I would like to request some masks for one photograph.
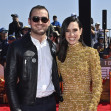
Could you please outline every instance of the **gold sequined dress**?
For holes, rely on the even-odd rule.
[[[68,46],[68,49],[66,58],[64,62],[62,63],[58,60],[57,59],[58,64],[58,68],[63,78],[63,95],[64,101],[59,104],[59,111],[97,111],[97,106],[99,102],[102,90],[102,81],[101,72],[100,59],[97,50],[94,49],[90,47],[84,47],[81,43],[77,43],[77,44],[73,46],[71,45]],[[91,82],[92,84],[92,92],[91,89]]]

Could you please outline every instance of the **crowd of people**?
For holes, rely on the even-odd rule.
[[[3,60],[5,63],[5,60],[9,44],[16,40],[18,40],[22,38],[25,34],[30,33],[31,29],[29,26],[24,26],[23,28],[23,22],[20,22],[19,20],[19,16],[16,14],[11,14],[12,19],[13,21],[9,24],[9,28],[8,30],[4,28],[5,27],[0,28],[0,62],[3,66]],[[60,29],[61,25],[60,22],[57,21],[57,17],[55,14],[53,17],[53,21],[48,28],[48,29],[46,33],[47,37],[48,37],[52,40],[55,45],[58,44],[58,41],[60,33]]]
[[[12,42],[16,40],[20,39],[31,30],[29,26],[24,26],[23,28],[23,23],[19,21],[19,16],[16,14],[11,14],[12,20],[13,20],[12,23],[9,24],[9,28],[8,30],[2,27],[1,29],[0,27],[0,61],[4,60],[5,59],[2,59],[6,57],[6,53],[8,48],[8,46],[11,42],[9,41],[13,41]],[[105,30],[105,35],[104,36],[104,31],[102,28],[101,30],[100,24],[99,22],[95,23],[95,25],[91,24],[91,47],[92,47],[98,50],[99,54],[101,58],[108,53],[106,53],[107,48],[109,48],[110,40],[110,39],[111,38],[107,37],[107,34],[108,30]],[[57,50],[58,48],[58,43],[60,38],[61,24],[57,19],[57,17],[55,14],[53,17],[53,21],[48,28],[47,32],[46,33],[47,37],[49,37],[53,42],[56,46]],[[73,16],[75,15],[70,15]],[[12,40],[9,40],[10,39]]]
[[[102,82],[100,61],[100,57],[103,57],[103,55],[111,55],[110,50],[111,52],[111,44],[107,40],[107,30],[105,30],[106,35],[105,36],[105,40],[104,39],[103,31],[100,27],[100,23],[96,23],[95,26],[91,25],[91,47],[87,47],[83,40],[82,34],[84,30],[79,19],[76,15],[70,15],[69,17],[65,18],[62,24],[58,21],[56,15],[53,16],[53,21],[54,22],[50,23],[49,14],[48,10],[43,6],[37,5],[30,10],[28,21],[30,27],[26,26],[23,27],[23,23],[19,21],[17,14],[12,14],[11,16],[13,20],[9,25],[9,29],[1,28],[0,31],[0,63],[4,66],[5,70],[4,75],[6,90],[6,92],[11,111],[56,111],[56,102],[59,102],[59,111],[97,111],[97,106],[99,102],[102,91]],[[63,88],[61,91],[59,76],[62,76]],[[104,40],[107,45],[104,47]]]
[[[95,50],[96,48],[99,54],[100,58],[104,58],[105,55],[106,57],[107,53],[109,58],[111,55],[110,54],[110,50],[108,50],[111,42],[110,37],[107,36],[107,33],[110,31],[106,29],[102,29],[100,26],[100,24],[98,21],[96,24],[95,22],[95,27],[92,23],[91,26],[91,47],[95,48]],[[109,51],[108,53],[106,52]]]

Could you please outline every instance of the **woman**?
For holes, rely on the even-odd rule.
[[[81,25],[77,17],[73,16],[75,17],[69,17],[65,19],[62,25],[61,32],[60,48],[58,54],[58,68],[63,78],[63,96],[64,100],[63,102],[59,104],[59,111],[97,111],[97,106],[99,102],[101,93],[102,91],[102,79],[101,74],[100,59],[97,50],[94,49],[85,45],[82,39],[82,32],[83,30]],[[92,85],[92,89],[91,87]]]

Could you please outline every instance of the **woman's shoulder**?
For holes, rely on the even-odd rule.
[[[92,48],[92,47],[87,46],[85,47],[84,48],[85,55],[87,55],[91,56],[96,54],[97,56],[98,54],[98,53],[97,49]]]
[[[92,52],[97,52],[97,49],[91,48],[93,47],[86,46],[85,49],[86,51],[91,53]]]

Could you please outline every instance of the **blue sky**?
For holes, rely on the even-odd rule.
[[[0,28],[3,27],[5,27],[7,29],[10,22],[12,22],[12,19],[10,15],[13,13],[17,13],[19,16],[19,20],[23,22],[24,26],[28,25],[28,16],[30,11],[33,6],[38,5],[43,5],[48,9],[50,14],[50,19],[52,23],[52,17],[53,15],[57,15],[58,17],[58,22],[59,20],[61,24],[65,18],[71,15],[71,13],[76,13],[77,15],[79,14],[79,10],[78,3],[79,0],[2,0],[0,8],[0,12],[1,16],[0,17]],[[102,27],[102,10],[107,10],[107,28],[110,29],[111,27],[111,0],[91,0],[91,15],[94,20],[94,24],[99,21]],[[85,0],[84,0],[84,4],[85,2]]]

